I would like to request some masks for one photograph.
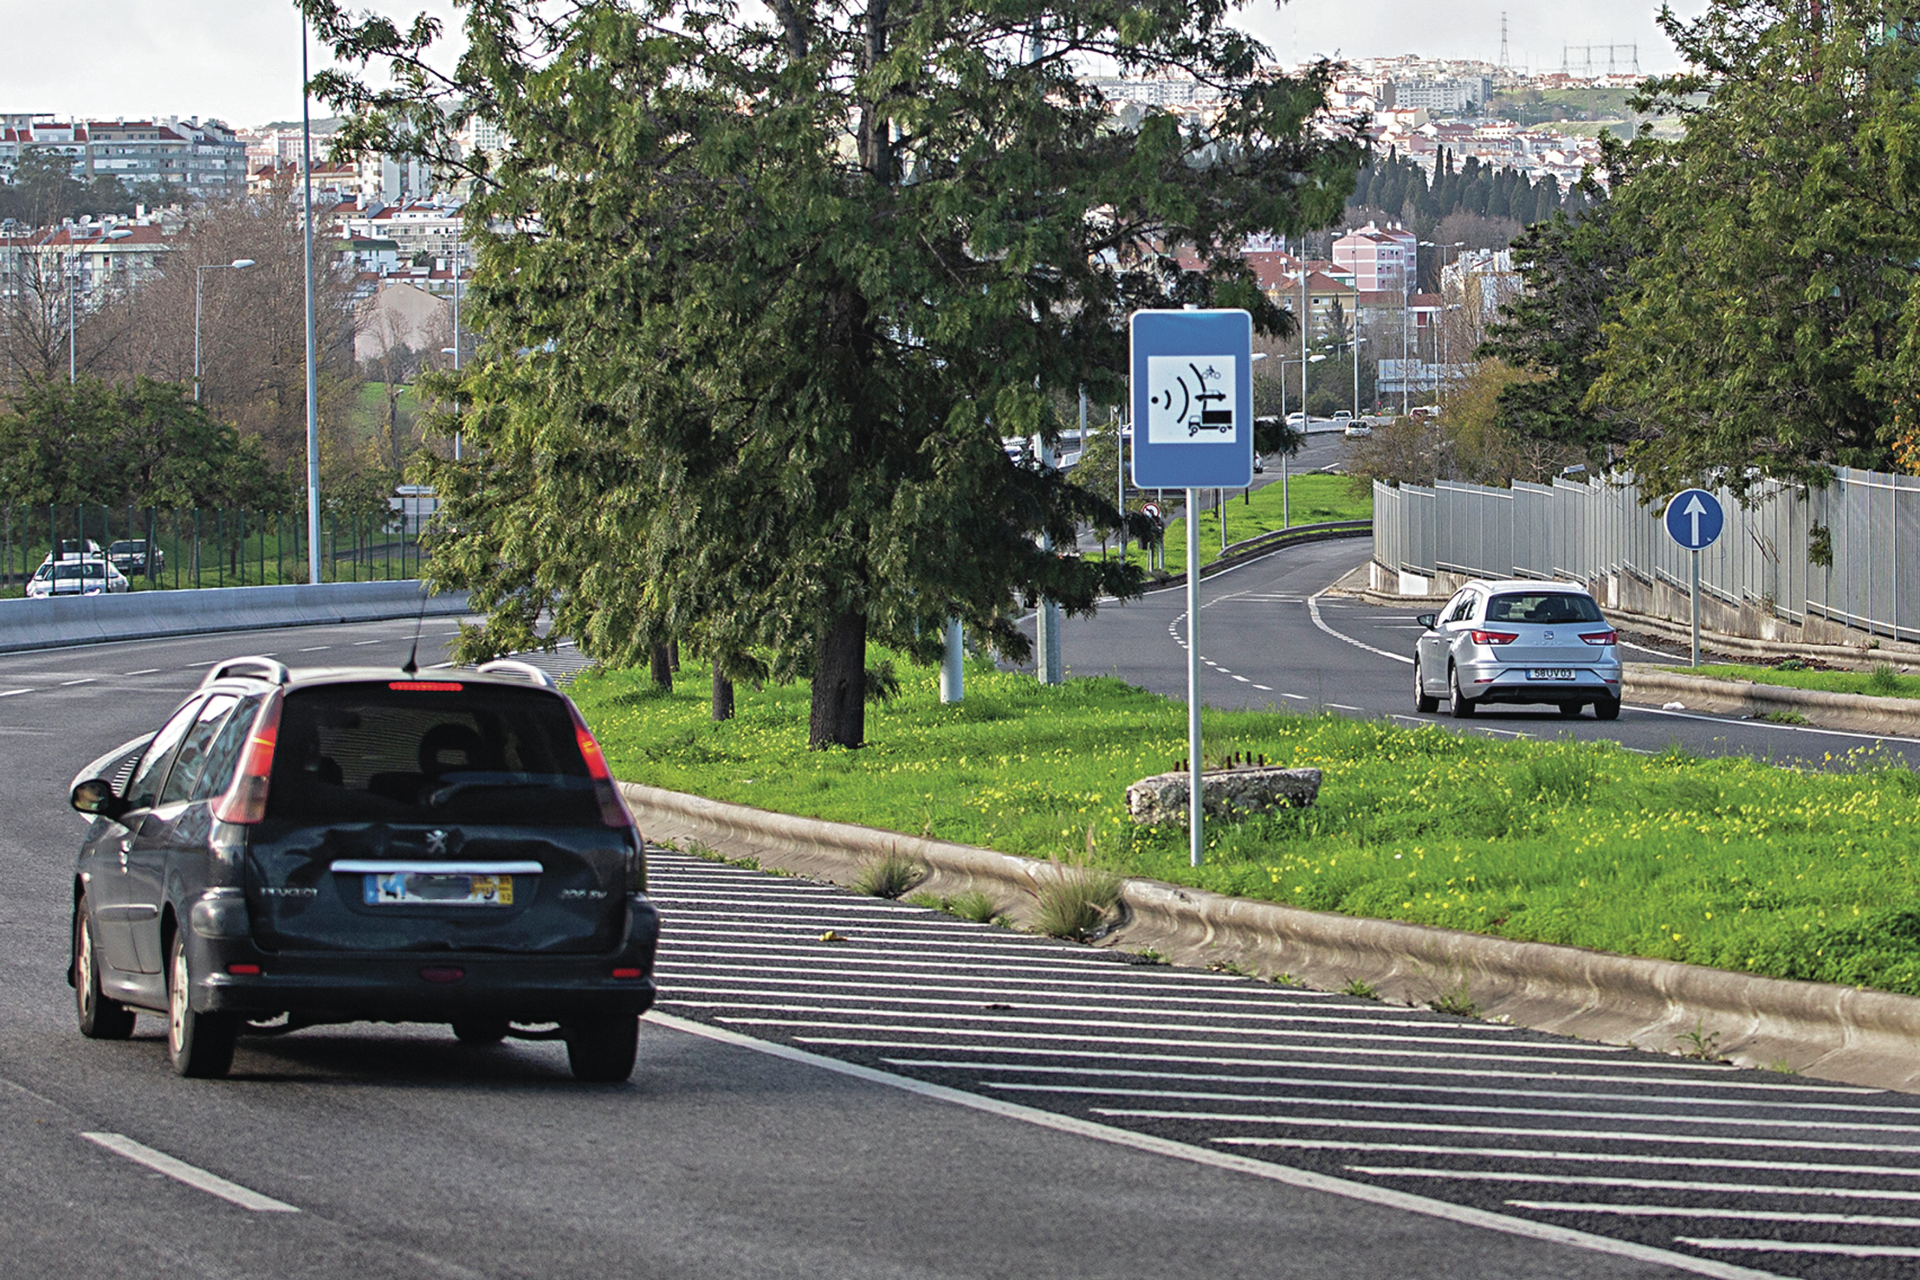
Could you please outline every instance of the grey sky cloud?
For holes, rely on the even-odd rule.
[[[124,0],[87,11],[42,0],[0,0],[0,29],[7,33],[8,51],[0,77],[0,111],[42,111],[81,117],[212,116],[242,127],[298,117],[300,106],[300,22],[286,0]],[[1673,71],[1678,58],[1654,22],[1655,5],[1642,0],[1461,0],[1297,0],[1287,5],[1255,0],[1238,19],[1285,60],[1323,55],[1356,58],[1413,53],[1431,57],[1492,59],[1498,54],[1501,13],[1507,14],[1510,62],[1538,71],[1559,69],[1564,45],[1637,45],[1642,72]],[[422,9],[452,17],[449,0],[357,0],[356,5],[405,16]],[[1699,12],[1705,0],[1682,0],[1682,13]]]

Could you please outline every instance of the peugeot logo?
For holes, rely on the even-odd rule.
[[[442,830],[435,830],[425,833],[426,850],[429,854],[444,855],[447,851],[446,847],[447,833]]]

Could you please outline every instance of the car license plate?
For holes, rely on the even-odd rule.
[[[513,904],[513,875],[454,874],[396,871],[366,874],[363,878],[364,902],[368,905],[407,905],[508,906]]]
[[[1575,672],[1571,669],[1528,669],[1527,678],[1531,680],[1541,680],[1570,681],[1575,679]]]

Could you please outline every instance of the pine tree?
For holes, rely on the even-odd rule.
[[[489,0],[466,7],[466,51],[450,74],[438,57],[436,25],[350,18],[335,0],[300,0],[341,61],[397,68],[391,90],[323,74],[322,93],[353,115],[338,148],[412,150],[456,166],[449,130],[478,115],[514,140],[497,162],[474,159],[467,234],[481,246],[473,305],[490,347],[459,379],[470,459],[433,468],[447,526],[430,571],[489,615],[459,654],[572,635],[592,656],[624,664],[667,638],[698,645],[739,675],[812,679],[811,745],[861,745],[869,640],[927,655],[950,616],[1004,655],[1028,651],[1015,619],[1042,596],[1077,614],[1141,588],[1136,570],[1041,548],[1121,523],[1109,498],[1007,458],[1001,437],[1057,434],[1053,407],[1085,385],[1107,403],[1124,398],[1128,314],[1144,306],[1246,306],[1263,332],[1285,334],[1291,322],[1265,298],[1236,250],[1250,234],[1301,234],[1337,220],[1364,154],[1357,138],[1318,131],[1333,68],[1278,78],[1263,47],[1228,25],[1224,0],[1139,7],[1130,0],[972,1],[890,10],[888,0],[736,7],[730,0]],[[1234,86],[1205,131],[1158,112],[1125,129],[1074,69],[1092,60]],[[1209,269],[1186,274],[1158,251],[1168,243],[1198,246]]]

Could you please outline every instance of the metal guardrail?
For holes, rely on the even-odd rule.
[[[423,583],[417,580],[230,588],[223,590],[148,591],[90,596],[0,600],[0,653],[105,642],[156,639],[204,633],[412,618],[422,611]],[[438,617],[467,612],[466,592],[426,596],[425,614]]]
[[[1724,489],[1719,492],[1728,522],[1721,539],[1700,554],[1702,591],[1726,604],[1797,622],[1817,617],[1871,634],[1920,641],[1920,478],[1838,467],[1827,488],[1804,491],[1772,483],[1750,492],[1745,505]],[[1444,481],[1429,487],[1374,484],[1374,559],[1391,570],[1431,576],[1440,571],[1506,577],[1564,577],[1590,582],[1612,573],[1686,589],[1688,556],[1662,530],[1659,504],[1642,507],[1637,487],[1595,479],[1585,482],[1521,483],[1504,490]]]

